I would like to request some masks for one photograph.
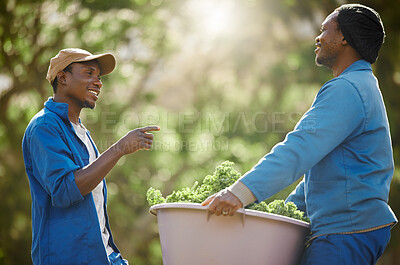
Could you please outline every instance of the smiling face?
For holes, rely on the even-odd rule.
[[[70,108],[79,110],[83,108],[94,108],[99,95],[102,84],[100,80],[100,70],[97,61],[87,61],[89,62],[73,63],[71,65],[71,72],[62,72],[62,77],[60,81],[62,85],[62,88],[60,87],[57,92],[57,98],[66,103],[68,103]]]
[[[337,64],[338,58],[343,47],[342,44],[343,36],[338,26],[337,19],[338,12],[333,12],[324,21],[321,26],[321,31],[320,35],[316,37],[315,42],[316,47],[315,51],[316,55],[315,61],[318,66],[325,66],[331,69]]]

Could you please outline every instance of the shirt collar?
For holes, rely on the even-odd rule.
[[[341,73],[340,76],[348,73],[353,71],[364,70],[368,70],[372,71],[372,67],[370,63],[364,60],[358,60],[352,64]]]
[[[53,98],[54,97],[49,97],[47,101],[46,101],[44,105],[47,109],[56,114],[62,119],[69,122],[68,111],[68,104],[66,103],[55,102]]]

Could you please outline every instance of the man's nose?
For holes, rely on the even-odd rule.
[[[101,88],[102,87],[102,83],[100,79],[100,77],[96,77],[94,81],[93,82],[94,85],[98,86],[98,88]]]
[[[315,39],[315,43],[319,43],[320,41],[320,35],[318,35]]]

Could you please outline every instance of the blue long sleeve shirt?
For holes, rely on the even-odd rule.
[[[32,201],[32,262],[37,265],[56,264],[110,264],[102,240],[98,218],[92,194],[82,196],[75,182],[74,171],[80,169],[89,164],[89,154],[85,145],[76,134],[68,118],[68,105],[64,103],[58,103],[49,98],[42,110],[33,117],[26,130],[23,140],[23,153],[26,171],[29,179]],[[106,217],[106,227],[110,235],[109,243],[115,252],[119,252],[113,241],[108,221],[106,209],[107,193],[104,179],[104,210]],[[94,147],[97,155],[97,150],[92,141]]]
[[[386,112],[377,81],[368,62],[361,60],[352,64],[339,76],[325,83],[318,93],[310,109],[305,113],[292,132],[288,134],[283,142],[278,144],[251,170],[239,180],[250,189],[259,202],[264,200],[296,181],[304,175],[304,179],[286,200],[294,202],[299,208],[307,214],[311,222],[311,231],[315,235],[361,231],[398,221],[388,204],[389,189],[394,170],[390,133]]]

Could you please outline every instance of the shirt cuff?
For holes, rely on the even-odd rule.
[[[240,201],[242,202],[243,206],[244,207],[249,204],[257,200],[256,199],[256,198],[247,186],[240,181],[238,181],[234,183],[234,184],[227,188],[232,194],[239,198]]]

